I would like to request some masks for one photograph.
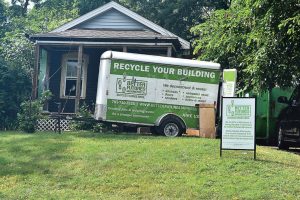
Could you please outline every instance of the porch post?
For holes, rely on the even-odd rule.
[[[75,112],[76,114],[79,110],[80,105],[81,89],[81,73],[82,75],[81,71],[82,67],[83,51],[83,45],[81,45],[83,44],[79,45],[78,50],[78,56],[77,73],[76,90],[75,107]]]
[[[47,50],[46,53],[47,51],[46,66],[45,82],[46,81],[44,84],[45,84],[44,86],[46,90],[49,90],[50,84],[49,73],[50,75],[50,51]],[[45,110],[43,111],[48,111],[49,102],[47,101],[46,101],[43,108]]]
[[[32,95],[31,93],[32,99],[36,99],[37,98],[38,84],[39,67],[40,53],[40,46],[37,44],[35,44],[35,57],[34,68],[32,80]]]

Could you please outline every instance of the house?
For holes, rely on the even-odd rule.
[[[114,2],[110,2],[50,32],[33,35],[30,36],[30,40],[35,42],[36,52],[32,97],[36,98],[41,94],[43,90],[48,89],[53,93],[54,97],[45,107],[45,111],[53,112],[57,112],[57,106],[56,102],[61,102],[62,106],[62,113],[67,114],[73,114],[78,111],[79,105],[84,102],[92,108],[96,97],[100,57],[102,53],[108,50],[176,57],[183,57],[190,54],[190,43],[145,18]]]

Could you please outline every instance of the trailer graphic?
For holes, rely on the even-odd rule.
[[[217,102],[220,77],[220,65],[216,63],[174,58],[109,51],[107,51],[101,56],[98,83],[95,113],[95,119],[111,122],[133,124],[152,127],[153,132],[170,136],[176,136],[181,134],[188,128],[199,128],[199,122],[198,110],[195,104],[204,103],[212,104]]]
[[[129,94],[138,95],[146,95],[147,93],[147,83],[149,82],[145,81],[137,80],[136,78],[128,79],[127,79],[125,75],[124,78],[118,78],[116,84],[116,92],[118,96],[125,96]]]

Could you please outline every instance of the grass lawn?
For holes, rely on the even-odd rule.
[[[181,137],[182,138],[171,138],[122,134],[100,134],[84,132],[78,133],[64,133],[60,135],[53,133],[42,133],[30,134],[6,132],[0,132],[0,199],[136,199],[292,199],[300,199],[300,156],[295,154],[277,150],[273,148],[258,146],[257,151],[257,161],[253,161],[253,152],[231,151],[224,151],[222,159],[219,156],[219,140]]]

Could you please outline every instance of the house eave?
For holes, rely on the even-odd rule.
[[[60,45],[78,45],[82,44],[86,46],[101,46],[105,47],[112,46],[135,46],[154,47],[173,47],[175,46],[171,43],[149,43],[131,42],[97,42],[79,41],[46,41],[38,40],[34,43],[41,45],[55,45],[53,46]]]
[[[122,39],[114,38],[109,39],[105,38],[92,39],[90,38],[54,38],[56,37],[48,38],[38,38],[30,37],[31,41],[35,42],[36,44],[51,45],[77,45],[82,44],[86,46],[111,46],[109,45],[118,46],[135,46],[156,47],[172,47],[176,52],[183,51],[180,49],[180,45],[177,39],[173,38],[169,39],[147,38],[125,38],[127,39],[121,38]]]

